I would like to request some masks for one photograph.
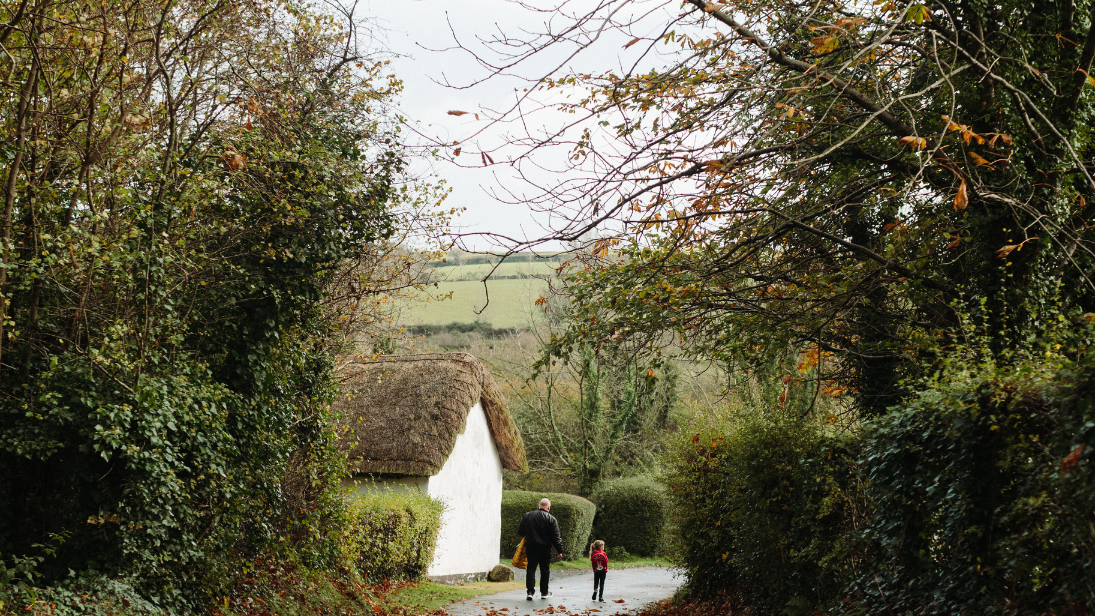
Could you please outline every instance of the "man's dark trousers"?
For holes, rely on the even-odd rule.
[[[538,565],[540,569],[540,589],[541,595],[546,595],[549,590],[550,567],[552,547],[540,545],[526,541],[526,552],[528,560],[526,568],[526,586],[528,594],[533,594],[535,589],[535,572]]]

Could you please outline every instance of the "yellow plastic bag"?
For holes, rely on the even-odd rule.
[[[525,540],[523,537],[512,559],[511,563],[515,568],[522,569],[526,569],[528,563],[527,554],[525,547]]]

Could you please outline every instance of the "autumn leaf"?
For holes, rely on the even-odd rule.
[[[626,601],[622,599],[617,599],[612,601],[619,603],[623,603]]]
[[[247,102],[247,108],[250,113],[255,114],[260,112],[259,103],[255,97],[250,97]]]
[[[1088,81],[1091,85],[1095,86],[1095,77],[1092,77],[1088,72],[1081,68],[1077,68],[1077,71],[1085,75]]]
[[[456,116],[460,116],[468,114],[470,112],[455,110],[450,110],[446,112],[449,115]]]
[[[1066,475],[1078,468],[1080,456],[1086,447],[1086,444],[1081,443],[1064,458],[1061,465],[1061,473]]]
[[[997,250],[997,258],[1004,258],[1009,255],[1012,251],[1019,250],[1028,242],[1039,238],[1035,236],[1026,239],[1018,244],[1012,244],[1006,245]]]
[[[917,24],[921,24],[926,21],[932,21],[929,10],[924,4],[918,4],[910,7],[907,13],[908,18]]]
[[[839,45],[839,38],[832,35],[826,35],[811,39],[811,44],[814,45],[813,54],[824,54],[834,51]]]
[[[494,164],[494,162],[490,155],[485,152],[481,152],[481,157],[482,163],[485,167],[489,164]]]
[[[708,13],[712,13],[725,7],[725,5],[715,2],[709,2],[704,6],[704,11]]]
[[[454,157],[455,157],[460,155],[462,148],[458,147],[453,151]]]
[[[626,49],[641,41],[643,39],[639,38],[634,38],[622,47]]]
[[[958,247],[961,243],[961,237],[957,237],[947,245],[947,249],[952,249]]]
[[[778,109],[786,109],[787,111],[785,117],[790,120],[797,111],[801,117],[802,113],[797,110],[797,108],[788,105],[784,103],[776,103],[775,106]]]
[[[993,169],[992,164],[987,160],[974,152],[969,152],[968,155],[976,164],[978,166],[989,167],[987,168]]]
[[[968,196],[966,183],[964,179],[962,179],[955,198],[954,204],[956,210],[965,210],[968,204]]]
[[[225,150],[220,159],[225,162],[226,168],[230,171],[234,171],[241,170],[246,168],[246,156],[239,153],[233,146],[229,145]]]
[[[901,137],[898,141],[898,145],[910,145],[913,149],[922,150],[927,147],[927,141],[924,137],[910,136]]]

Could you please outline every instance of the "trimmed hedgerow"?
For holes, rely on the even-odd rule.
[[[742,409],[720,426],[697,426],[697,433],[683,432],[668,453],[673,515],[679,529],[679,558],[687,573],[687,593],[699,598],[712,598],[727,594],[761,614],[807,614],[827,609],[840,601],[863,556],[856,528],[862,525],[866,506],[858,480],[858,444],[854,437],[833,433],[811,418],[778,408],[767,411]]]
[[[433,558],[444,508],[443,503],[422,493],[379,492],[379,493],[352,497],[349,503],[350,522],[346,530],[344,546],[348,559],[355,563],[361,576],[370,581],[420,579],[425,575]]]
[[[635,477],[604,482],[594,493],[592,500],[598,506],[591,541],[597,539],[604,540],[611,550],[624,550],[630,554],[640,556],[652,556],[660,553],[666,528],[668,512],[668,495],[665,487],[648,477]]]
[[[588,500],[576,495],[556,493],[544,493],[520,491],[503,491],[501,510],[502,515],[500,557],[511,557],[522,538],[516,533],[521,518],[524,514],[537,508],[541,499],[545,497],[552,501],[551,513],[559,523],[564,549],[564,557],[568,559],[580,558],[583,554],[591,531],[597,507]]]

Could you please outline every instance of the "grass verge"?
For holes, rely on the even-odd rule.
[[[455,585],[447,585],[424,581],[408,585],[386,596],[385,600],[388,604],[402,607],[414,612],[429,612],[441,609],[452,603],[479,596],[520,589],[524,587],[524,582],[494,582],[484,581]]]
[[[660,557],[630,557],[626,559],[610,559],[610,569],[620,569],[637,567],[654,566],[671,567],[676,566],[667,559]],[[551,564],[552,568],[565,569],[569,570],[578,569],[591,569],[591,565],[589,559],[583,558],[583,559],[555,562]],[[502,564],[509,564],[509,560],[503,560]]]

